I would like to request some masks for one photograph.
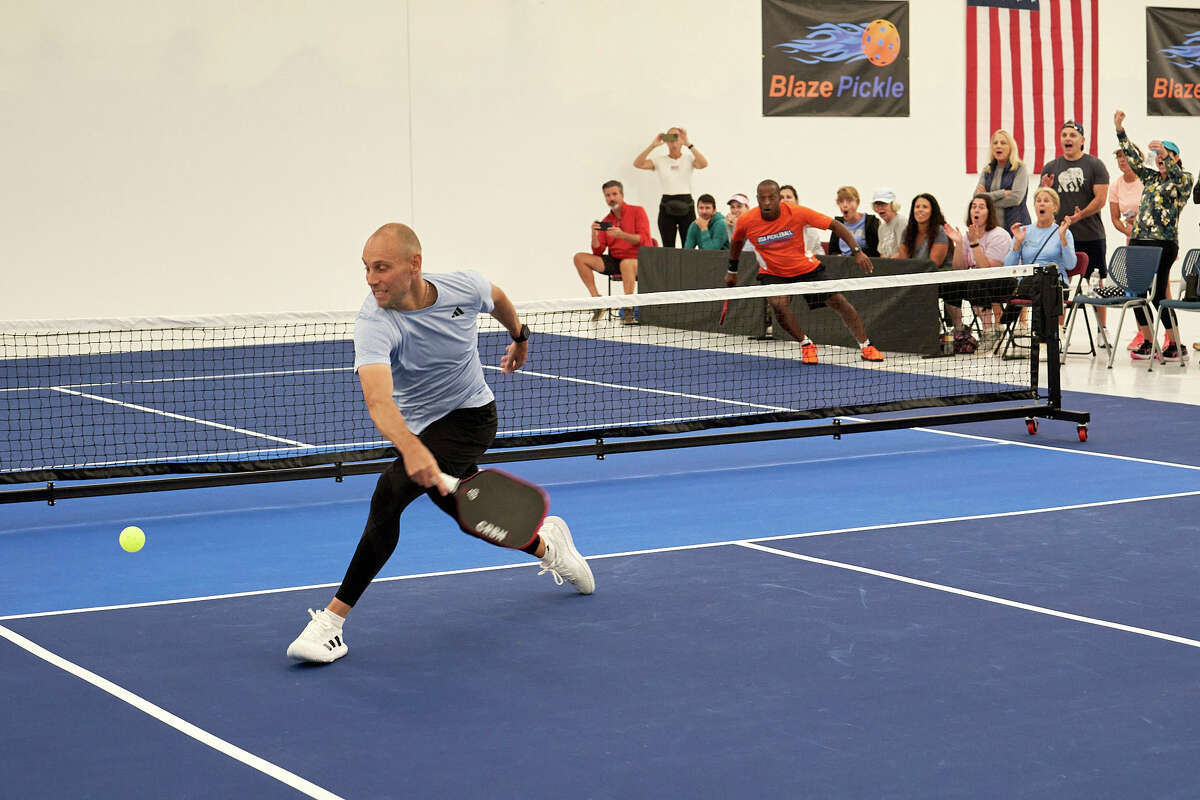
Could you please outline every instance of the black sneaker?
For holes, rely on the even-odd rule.
[[[1152,357],[1153,351],[1153,346],[1151,342],[1144,340],[1138,347],[1130,351],[1131,358],[1135,360],[1148,360]]]
[[[1165,362],[1170,361],[1181,361],[1187,354],[1186,346],[1171,343],[1161,351],[1161,361]]]

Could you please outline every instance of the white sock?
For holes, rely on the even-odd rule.
[[[805,335],[805,337],[799,342],[802,346],[814,344],[813,343],[809,336]]]
[[[866,347],[870,346],[871,342],[870,342],[869,338],[862,342],[859,342],[859,345],[860,349],[866,348]]]
[[[327,622],[340,630],[345,622],[346,618],[339,615],[327,609],[323,609],[322,612]]]

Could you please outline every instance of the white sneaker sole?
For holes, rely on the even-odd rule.
[[[572,565],[579,567],[578,574],[574,579],[567,579],[576,589],[581,594],[589,595],[593,593],[595,588],[594,576],[587,561],[575,548],[569,527],[564,520],[556,516],[551,516],[546,518],[546,523],[552,524],[562,532],[562,543],[559,547],[565,546],[573,555],[572,561],[578,563]]]
[[[288,648],[286,655],[291,658],[299,661],[317,663],[331,663],[347,654],[348,649],[344,644],[331,650],[308,642],[297,642],[292,643]]]

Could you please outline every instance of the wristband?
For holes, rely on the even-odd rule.
[[[739,272],[739,261],[734,259],[730,259],[728,269],[727,271],[731,273],[735,273]]]
[[[690,150],[694,149],[694,145],[692,144],[687,145],[687,147]]]
[[[522,324],[518,336],[512,336],[513,342],[520,343],[528,341],[531,332],[527,324]]]
[[[981,246],[981,243],[977,242],[975,243],[971,243],[969,246],[972,248],[976,248]]]

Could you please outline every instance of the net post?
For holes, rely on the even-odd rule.
[[[53,481],[48,482],[46,487],[47,493],[47,502],[49,506],[56,506],[56,500],[54,492],[55,485]]]
[[[596,438],[595,443],[597,449],[596,456],[597,460],[605,460],[605,452],[604,448],[605,444],[604,439],[600,438]]]
[[[1058,409],[1062,406],[1060,361],[1061,355],[1058,320],[1062,312],[1062,292],[1059,285],[1057,265],[1052,264],[1043,265],[1043,271],[1040,277],[1041,299],[1040,305],[1042,320],[1042,340],[1046,341],[1047,351],[1046,371],[1047,387],[1047,404],[1052,409]]]
[[[832,420],[833,436],[833,440],[840,440],[841,436],[841,432],[840,428],[841,424],[841,418],[835,418]]]
[[[335,482],[340,483],[344,482],[343,462],[339,461],[335,463]]]

